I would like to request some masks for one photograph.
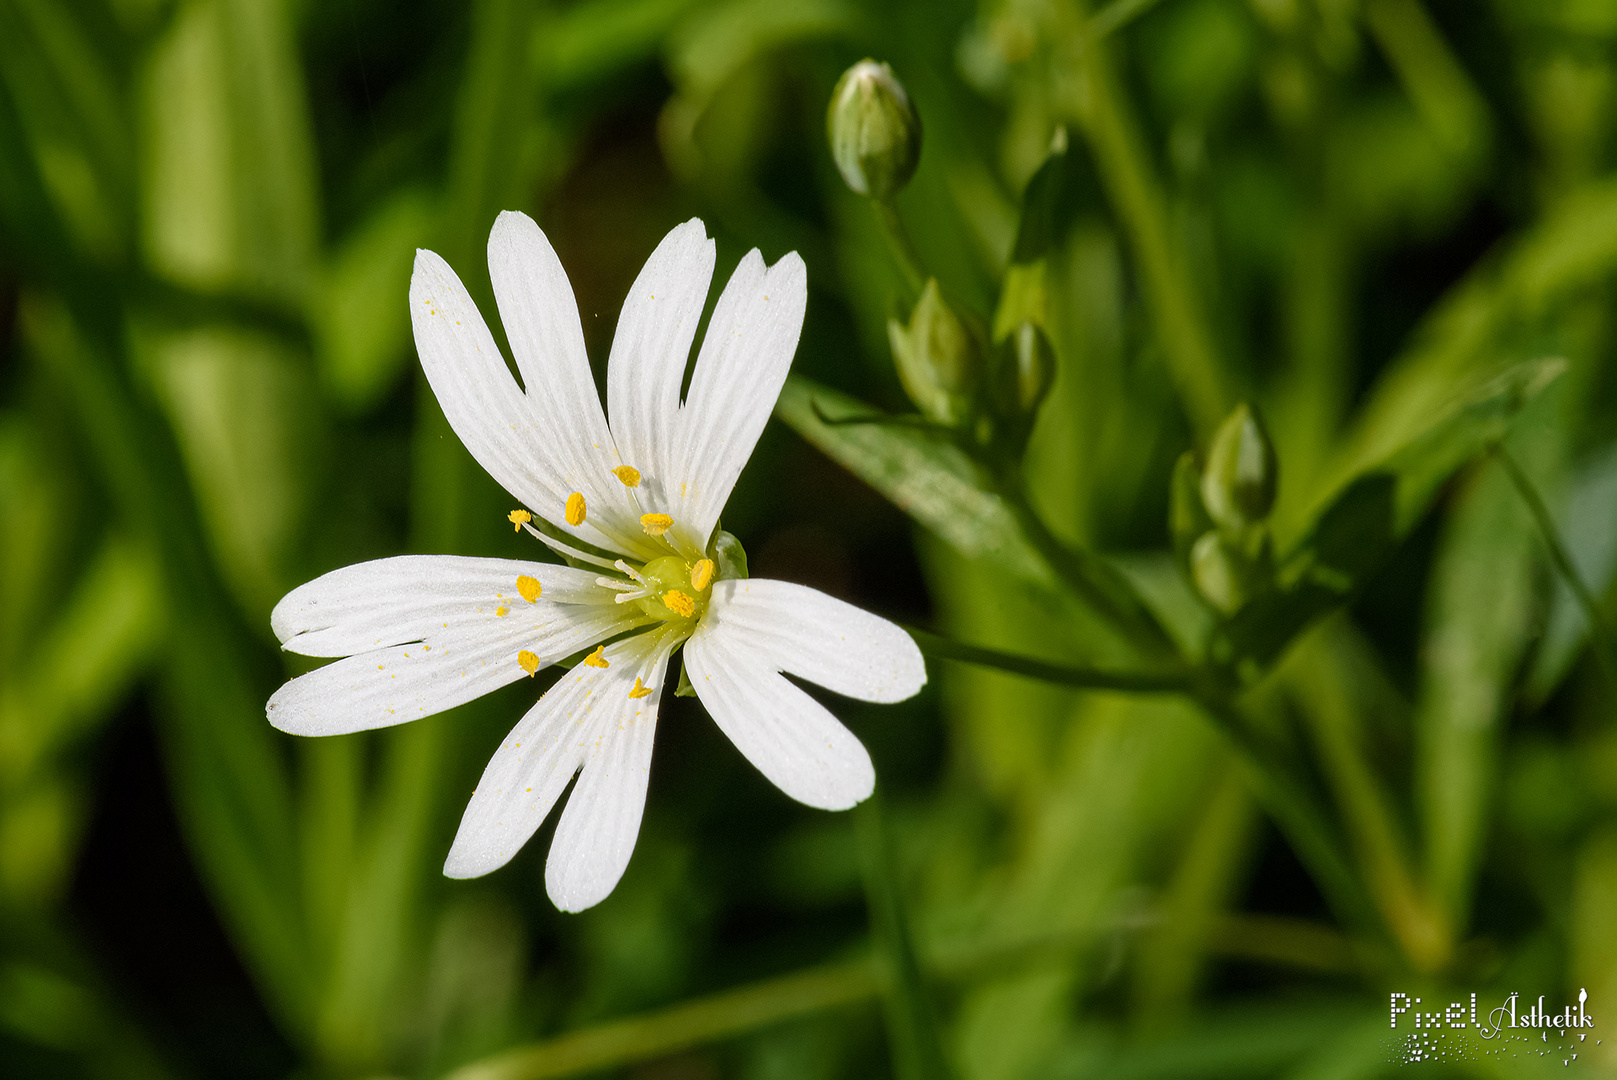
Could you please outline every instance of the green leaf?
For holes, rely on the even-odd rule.
[[[1504,437],[1518,413],[1565,369],[1562,360],[1541,360],[1514,366],[1476,393],[1452,406],[1442,418],[1342,488],[1280,563],[1277,588],[1257,597],[1228,622],[1211,650],[1218,662],[1234,665],[1249,661],[1266,667],[1303,627],[1353,594],[1418,523],[1439,490],[1458,470]]]
[[[896,1080],[945,1080],[952,1075],[944,1054],[935,1007],[917,962],[907,905],[899,878],[898,862],[880,794],[871,796],[855,813],[867,903],[878,960],[885,982],[884,1000],[889,1048]]]
[[[1426,844],[1427,885],[1457,934],[1465,930],[1498,785],[1498,757],[1521,663],[1534,633],[1542,559],[1538,527],[1507,471],[1496,463],[1477,472],[1459,498],[1438,545],[1430,577],[1420,653],[1421,687],[1414,718],[1416,806]],[[1511,456],[1539,478],[1555,460],[1562,432],[1555,394],[1540,399],[1511,437]]]
[[[1617,571],[1617,446],[1609,445],[1588,459],[1573,475],[1559,517],[1558,528],[1574,570],[1596,598],[1606,595]],[[1576,659],[1589,639],[1589,626],[1579,601],[1565,581],[1557,579],[1543,635],[1525,684],[1528,699],[1542,705],[1570,672]]]
[[[433,225],[432,206],[426,194],[413,188],[395,193],[340,243],[331,260],[324,285],[315,300],[312,319],[319,348],[317,354],[321,382],[329,397],[348,413],[363,412],[380,402],[409,366],[411,331],[406,303],[415,249],[426,245]]]
[[[987,489],[990,481],[982,469],[955,446],[925,431],[877,424],[827,424],[816,413],[816,407],[830,419],[873,417],[870,407],[853,398],[795,376],[787,380],[776,407],[776,415],[810,442],[871,486],[967,558],[989,560],[1008,573],[1041,587],[1054,587],[1055,579],[1005,502]]]

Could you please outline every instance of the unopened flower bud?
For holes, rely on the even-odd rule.
[[[1055,358],[1051,343],[1040,327],[1031,322],[1024,322],[1017,327],[1010,339],[1009,368],[1007,381],[1012,392],[1012,404],[1020,416],[1029,418],[1033,416],[1049,391],[1055,377]]]
[[[1201,483],[1202,495],[1207,511],[1215,523],[1227,530],[1239,530],[1266,517],[1274,503],[1278,481],[1278,459],[1270,438],[1256,412],[1243,403],[1235,409],[1218,428],[1210,444]]]
[[[968,328],[943,300],[935,278],[927,281],[906,328],[895,319],[888,322],[889,340],[902,386],[924,416],[938,423],[953,427],[962,424],[970,415],[975,384],[981,367],[979,345]]]
[[[1266,529],[1261,528],[1252,538],[1257,542],[1249,546],[1216,529],[1203,534],[1192,546],[1189,557],[1191,577],[1197,589],[1210,604],[1225,616],[1234,615],[1254,596],[1268,585],[1272,570],[1272,556]]]
[[[854,192],[876,199],[888,199],[908,182],[918,163],[921,144],[921,122],[904,89],[887,64],[865,59],[846,70],[833,91],[827,115],[827,128],[833,158],[846,183]]]
[[[1171,477],[1169,497],[1169,528],[1174,551],[1182,567],[1189,571],[1191,549],[1198,539],[1215,526],[1205,510],[1200,489],[1201,474],[1193,451],[1186,450],[1177,460]]]

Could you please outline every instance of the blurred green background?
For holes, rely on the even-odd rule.
[[[1040,253],[1057,372],[1018,475],[1056,542],[1102,553],[1186,641],[1220,624],[1175,571],[1167,516],[1173,464],[1242,399],[1263,409],[1282,461],[1276,542],[1307,535],[1324,500],[1514,362],[1561,356],[1567,371],[1520,411],[1506,443],[1607,620],[1616,553],[1617,1],[1603,0],[919,0],[471,0],[0,0],[0,1075],[34,1077],[802,1078],[1360,1077],[1398,1070],[1385,1027],[1387,992],[1588,1000],[1599,1025],[1617,1024],[1617,681],[1522,494],[1480,443],[1443,468],[1347,597],[1238,678],[1230,720],[1179,696],[1089,692],[933,658],[927,692],[897,708],[834,704],[875,756],[883,809],[832,816],[794,805],[753,771],[690,699],[665,706],[645,822],[627,877],[598,909],[559,916],[542,893],[547,827],[507,869],[457,883],[438,873],[475,776],[536,691],[530,683],[397,730],[297,741],[270,729],[262,705],[299,662],[276,649],[267,613],[287,589],[345,563],[410,551],[535,557],[504,519],[513,504],[460,448],[419,374],[405,304],[413,248],[440,251],[492,315],[483,245],[498,210],[525,209],[546,229],[573,281],[592,358],[602,364],[628,283],[665,231],[694,214],[718,240],[720,281],[747,249],[805,257],[811,298],[794,372],[856,399],[903,412],[886,326],[913,302],[866,201],[846,190],[825,146],[825,104],[841,71],[867,54],[894,65],[926,126],[920,168],[895,203],[922,260],[963,310],[989,320],[1019,247],[1024,191],[1062,129],[1071,145]],[[959,640],[1066,665],[1125,666],[1131,655],[1082,604],[1055,598],[961,511],[903,488],[927,463],[878,476],[883,428],[831,428],[783,405],[726,510],[759,575],[796,580]],[[1309,842],[1230,730],[1258,731],[1325,815],[1325,840]],[[1617,1076],[1617,1039],[1593,1040],[1576,1066]],[[1421,1066],[1515,1076],[1525,1062]]]

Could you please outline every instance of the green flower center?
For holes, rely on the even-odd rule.
[[[648,615],[663,621],[698,621],[706,611],[711,595],[711,585],[715,575],[715,566],[713,560],[703,559],[692,564],[676,554],[651,560],[638,572],[652,594],[635,600]]]

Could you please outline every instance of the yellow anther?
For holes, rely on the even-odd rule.
[[[653,692],[652,688],[645,687],[638,676],[635,680],[634,686],[630,691],[628,696],[632,699],[638,699],[650,696]]]
[[[604,649],[604,645],[598,645],[594,651],[584,658],[583,663],[588,666],[599,668],[608,668],[610,663],[603,655]]]
[[[576,527],[585,522],[586,512],[585,496],[580,492],[575,492],[568,496],[565,506],[565,519],[568,525]]]
[[[495,614],[498,617],[503,617],[508,614],[509,610],[506,606],[502,605],[496,609]]]
[[[712,560],[703,558],[691,567],[690,578],[693,588],[699,592],[706,589],[711,582],[715,571],[715,564]]]
[[[695,613],[695,600],[685,593],[676,589],[663,594],[662,601],[667,607],[683,617],[689,618]]]
[[[534,675],[540,666],[539,658],[532,651],[522,650],[517,655],[517,662],[530,677]]]
[[[520,532],[522,525],[532,521],[532,514],[524,509],[518,509],[509,513],[507,519],[514,524],[514,531]]]
[[[661,536],[669,530],[674,523],[673,518],[669,515],[657,513],[650,513],[641,515],[640,522],[646,534],[653,536]]]
[[[613,474],[628,488],[636,488],[640,485],[642,477],[640,472],[632,466],[622,465],[612,469]]]
[[[530,576],[522,575],[516,579],[517,588],[523,599],[530,603],[536,602],[541,597],[542,587],[540,581]]]

